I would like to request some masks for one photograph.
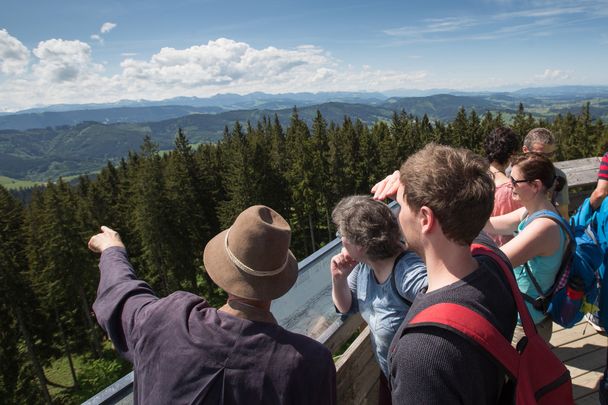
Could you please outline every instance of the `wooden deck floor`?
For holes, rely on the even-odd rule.
[[[597,383],[604,370],[606,363],[608,341],[607,337],[597,333],[591,325],[584,321],[570,329],[564,329],[555,324],[553,326],[553,334],[550,343],[554,346],[553,351],[566,365],[571,373],[574,397],[577,404],[599,404]]]

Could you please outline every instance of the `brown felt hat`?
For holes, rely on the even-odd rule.
[[[290,226],[280,214],[266,206],[258,205],[247,208],[241,213],[230,228],[218,234],[206,245],[203,256],[205,269],[216,284],[227,292],[242,298],[261,300],[272,300],[284,295],[295,283],[298,273],[297,260],[289,249],[291,234]]]

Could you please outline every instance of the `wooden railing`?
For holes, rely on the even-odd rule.
[[[377,385],[380,372],[373,353],[369,336],[369,330],[359,315],[341,316],[335,311],[331,298],[331,279],[328,271],[330,258],[341,249],[340,241],[336,239],[299,263],[299,275],[297,283],[288,294],[274,302],[271,309],[280,324],[288,329],[314,338],[330,349],[334,354],[342,349],[344,345],[355,333],[359,333],[353,343],[336,359],[338,404],[377,404]],[[570,210],[576,208],[591,191],[596,182],[600,159],[596,157],[555,163],[567,174],[570,191]],[[84,404],[132,404],[132,391],[133,373],[130,373],[89,400]]]

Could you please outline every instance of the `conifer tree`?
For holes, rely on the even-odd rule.
[[[175,290],[177,285],[174,275],[171,271],[171,266],[167,260],[168,249],[165,234],[168,228],[167,219],[170,214],[164,191],[164,184],[163,171],[158,153],[158,145],[152,142],[150,137],[146,136],[141,147],[141,155],[133,182],[133,187],[134,227],[141,244],[141,263],[140,270],[144,274],[144,278],[160,291],[162,295],[166,295]]]
[[[327,127],[327,123],[318,109],[315,118],[313,122],[312,129],[311,141],[313,157],[313,189],[316,190],[320,198],[319,205],[321,217],[325,219],[325,224],[327,235],[327,243],[335,238],[332,231],[331,212],[333,207],[336,202],[336,198],[332,191],[334,184],[337,180],[331,176],[329,165],[330,154]]]
[[[315,230],[312,217],[313,213],[317,211],[316,202],[317,197],[313,189],[314,184],[313,173],[313,159],[309,129],[304,121],[300,120],[296,107],[292,113],[290,124],[286,136],[286,148],[288,163],[287,171],[285,175],[291,195],[291,205],[294,211],[291,222],[293,234],[297,235],[295,249],[302,255],[310,255],[316,248]]]
[[[0,186],[0,256],[0,318],[1,322],[0,333],[0,398],[8,403],[18,403],[26,398],[30,401],[51,403],[51,399],[47,386],[42,362],[39,357],[36,345],[37,337],[31,325],[36,323],[39,328],[41,319],[36,313],[38,305],[26,278],[27,264],[25,249],[25,240],[23,232],[23,215],[21,206],[16,202],[4,187]],[[21,342],[25,344],[26,359],[20,354]],[[27,362],[27,367],[22,363],[23,359]],[[38,382],[37,388],[34,379]]]

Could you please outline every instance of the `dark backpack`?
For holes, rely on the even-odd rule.
[[[574,404],[571,378],[568,370],[538,334],[523,299],[509,265],[487,246],[473,244],[471,251],[474,256],[487,255],[501,268],[509,282],[523,326],[526,335],[518,344],[517,351],[510,343],[487,319],[469,308],[453,303],[440,303],[428,307],[413,317],[406,327],[404,331],[421,326],[433,325],[452,330],[479,345],[503,366],[510,379],[503,389],[499,403],[555,405]]]
[[[548,218],[557,223],[568,236],[569,242],[563,257],[562,262],[554,283],[548,291],[542,291],[526,262],[524,268],[540,297],[534,298],[524,294],[524,299],[532,304],[534,308],[548,315],[556,323],[566,328],[572,327],[582,319],[585,313],[592,312],[598,309],[593,305],[597,302],[599,291],[599,275],[598,271],[603,261],[603,251],[600,246],[594,228],[590,225],[582,225],[573,219],[570,225],[559,215],[551,211],[543,210],[533,214],[527,219],[528,224],[538,218]]]

